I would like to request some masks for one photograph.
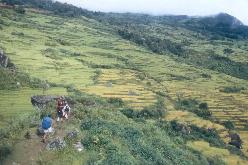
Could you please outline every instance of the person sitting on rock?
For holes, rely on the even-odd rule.
[[[57,121],[63,121],[63,117],[64,113],[63,115],[64,102],[62,97],[60,97],[57,101]]]
[[[52,119],[50,115],[48,115],[48,116],[43,118],[42,122],[42,126],[41,124],[44,133],[42,141],[45,143],[46,143],[48,136],[48,134],[53,132],[52,123]]]

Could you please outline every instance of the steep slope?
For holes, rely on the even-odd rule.
[[[65,18],[58,16],[41,14],[28,11],[24,14],[18,14],[11,10],[2,9],[1,14],[1,21],[0,46],[8,54],[19,70],[37,78],[65,87],[70,91],[74,89],[109,98],[107,105],[102,101],[94,101],[100,99],[86,95],[78,98],[72,97],[72,99],[77,101],[79,107],[75,108],[76,119],[72,124],[78,128],[80,124],[84,136],[80,137],[86,148],[84,156],[74,152],[72,148],[65,150],[64,159],[58,160],[56,153],[47,160],[57,163],[74,161],[73,156],[85,162],[96,162],[104,164],[128,163],[133,162],[159,163],[204,164],[214,161],[215,157],[204,152],[200,154],[190,149],[201,151],[204,147],[211,152],[223,151],[223,154],[218,156],[229,164],[246,164],[245,156],[239,150],[224,143],[230,141],[227,137],[228,129],[223,126],[225,121],[231,121],[239,132],[244,143],[243,153],[247,155],[247,133],[245,120],[248,116],[246,112],[247,106],[247,81],[245,77],[225,74],[225,72],[214,69],[208,69],[191,63],[195,56],[189,56],[190,63],[172,51],[179,51],[177,46],[168,47],[161,53],[155,53],[145,45],[140,46],[118,36],[117,30],[123,28],[123,24],[113,27],[85,17],[75,18]],[[243,63],[247,59],[245,55],[247,47],[245,41],[239,40],[236,45],[231,44],[236,40],[222,40],[208,41],[208,36],[201,35],[196,32],[181,27],[175,28],[171,25],[153,24],[147,25],[139,22],[140,17],[136,21],[139,26],[128,25],[126,28],[137,33],[142,37],[148,35],[159,39],[164,38],[167,43],[184,47],[193,49],[201,53],[213,49],[220,57],[224,48],[233,47],[235,57],[230,57],[231,61]],[[202,102],[206,101],[212,114],[209,123],[191,112],[186,116],[182,115],[182,119],[174,117],[184,113],[185,109],[176,107],[177,100],[185,100],[189,98],[195,98]],[[167,121],[175,120],[189,127],[193,125],[200,129],[191,128],[193,133],[188,135],[182,134],[181,126],[175,127]],[[222,91],[227,87],[236,87],[241,89],[236,93],[226,93]],[[122,109],[122,101],[110,97],[122,98],[130,109]],[[166,117],[156,111],[160,109],[170,111]],[[205,132],[209,129],[216,129],[216,132]],[[42,162],[46,160],[46,151],[43,156]],[[189,47],[184,40],[192,42]],[[207,146],[206,142],[211,143],[211,147]],[[206,126],[199,121],[205,121]],[[1,94],[7,92],[0,90]],[[207,141],[202,143],[197,140]],[[191,143],[187,141],[196,141]]]

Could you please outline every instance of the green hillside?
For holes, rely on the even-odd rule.
[[[213,18],[193,18],[185,16],[163,16],[159,17],[136,14],[95,13],[69,5],[58,3],[53,3],[48,0],[41,4],[39,0],[32,1],[28,0],[18,1],[12,3],[26,6],[17,6],[12,9],[5,6],[0,7],[0,47],[11,60],[16,68],[0,68],[0,115],[3,119],[0,123],[0,163],[7,164],[19,163],[24,164],[172,164],[247,164],[248,158],[248,131],[247,127],[248,113],[248,62],[247,27],[238,22],[233,29],[229,25],[236,19],[228,15],[221,14]],[[30,103],[30,96],[42,94],[49,95],[65,95],[73,104],[73,118],[60,127],[54,137],[65,135],[68,130],[80,130],[77,139],[67,140],[67,147],[58,151],[47,151],[38,138],[27,140],[23,137],[27,131],[34,133],[41,114],[37,113]],[[241,149],[228,144],[231,140],[229,134],[237,133],[243,141]],[[79,140],[85,148],[82,152],[77,152],[72,145]],[[55,112],[55,103],[48,106],[44,113]],[[206,21],[215,22],[211,27],[205,27]],[[222,24],[223,30],[217,28]],[[47,83],[50,88],[44,88]]]

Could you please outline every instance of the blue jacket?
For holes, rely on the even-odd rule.
[[[52,125],[52,119],[49,117],[44,117],[42,123],[42,127],[43,129],[47,129],[51,127]]]

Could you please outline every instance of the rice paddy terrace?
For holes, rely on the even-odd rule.
[[[141,109],[148,106],[153,105],[156,101],[156,95],[138,79],[134,72],[133,72],[129,70],[110,70],[104,69],[106,70],[102,70],[102,74],[98,77],[97,84],[93,86],[90,86],[85,90],[86,92],[102,96],[102,97],[111,98],[115,97],[117,98],[121,98],[129,104],[132,108],[137,109]]]
[[[40,89],[23,88],[25,89],[18,90],[12,91],[14,90],[0,90],[0,111],[2,120],[0,122],[0,127],[3,127],[7,125],[9,120],[21,115],[31,113],[29,112],[34,112],[34,109],[30,101],[31,96],[36,95],[40,95],[44,92]],[[45,94],[50,95],[48,94],[55,95],[66,95],[67,93],[65,89],[63,88],[50,88]]]
[[[16,15],[13,11],[7,10],[1,10],[0,20],[3,20],[0,25],[4,27],[0,32],[0,48],[3,48],[18,69],[29,74],[34,77],[54,83],[67,85],[88,93],[97,95],[108,98],[116,97],[121,98],[133,108],[139,110],[147,106],[153,105],[156,101],[157,93],[162,92],[166,94],[165,99],[167,105],[168,113],[164,120],[177,120],[185,123],[194,124],[200,127],[216,129],[226,143],[230,139],[226,138],[228,131],[222,124],[223,121],[232,121],[244,142],[243,152],[248,155],[248,133],[247,129],[248,111],[248,91],[245,90],[240,93],[226,93],[219,91],[225,86],[234,86],[236,85],[248,87],[248,82],[244,80],[206,69],[201,69],[174,60],[169,56],[162,56],[154,53],[129,41],[122,39],[113,32],[110,27],[104,26],[98,22],[84,17],[80,19],[68,19],[54,16],[44,15],[32,12],[27,12],[24,16]],[[19,91],[0,91],[0,109],[4,109],[10,104],[14,106],[8,107],[8,112],[3,116],[10,116],[17,113],[15,109],[22,111],[29,112],[31,108],[27,100],[31,94],[39,94],[41,91],[33,91],[29,89],[23,89]],[[213,115],[213,121],[204,120],[191,113],[175,109],[174,104],[177,98],[179,93],[185,98],[195,98],[208,103],[209,108]],[[210,152],[216,149],[201,143],[194,142],[189,145],[200,150],[206,147]],[[49,94],[66,94],[65,89],[56,89],[48,90]],[[10,95],[15,95],[11,103],[9,101]],[[211,78],[202,77],[203,74],[211,75]],[[245,164],[245,162],[237,161],[233,164]],[[222,155],[229,157],[229,153],[224,152]],[[239,60],[242,58],[235,56],[235,60]],[[20,105],[21,99],[26,100]]]

